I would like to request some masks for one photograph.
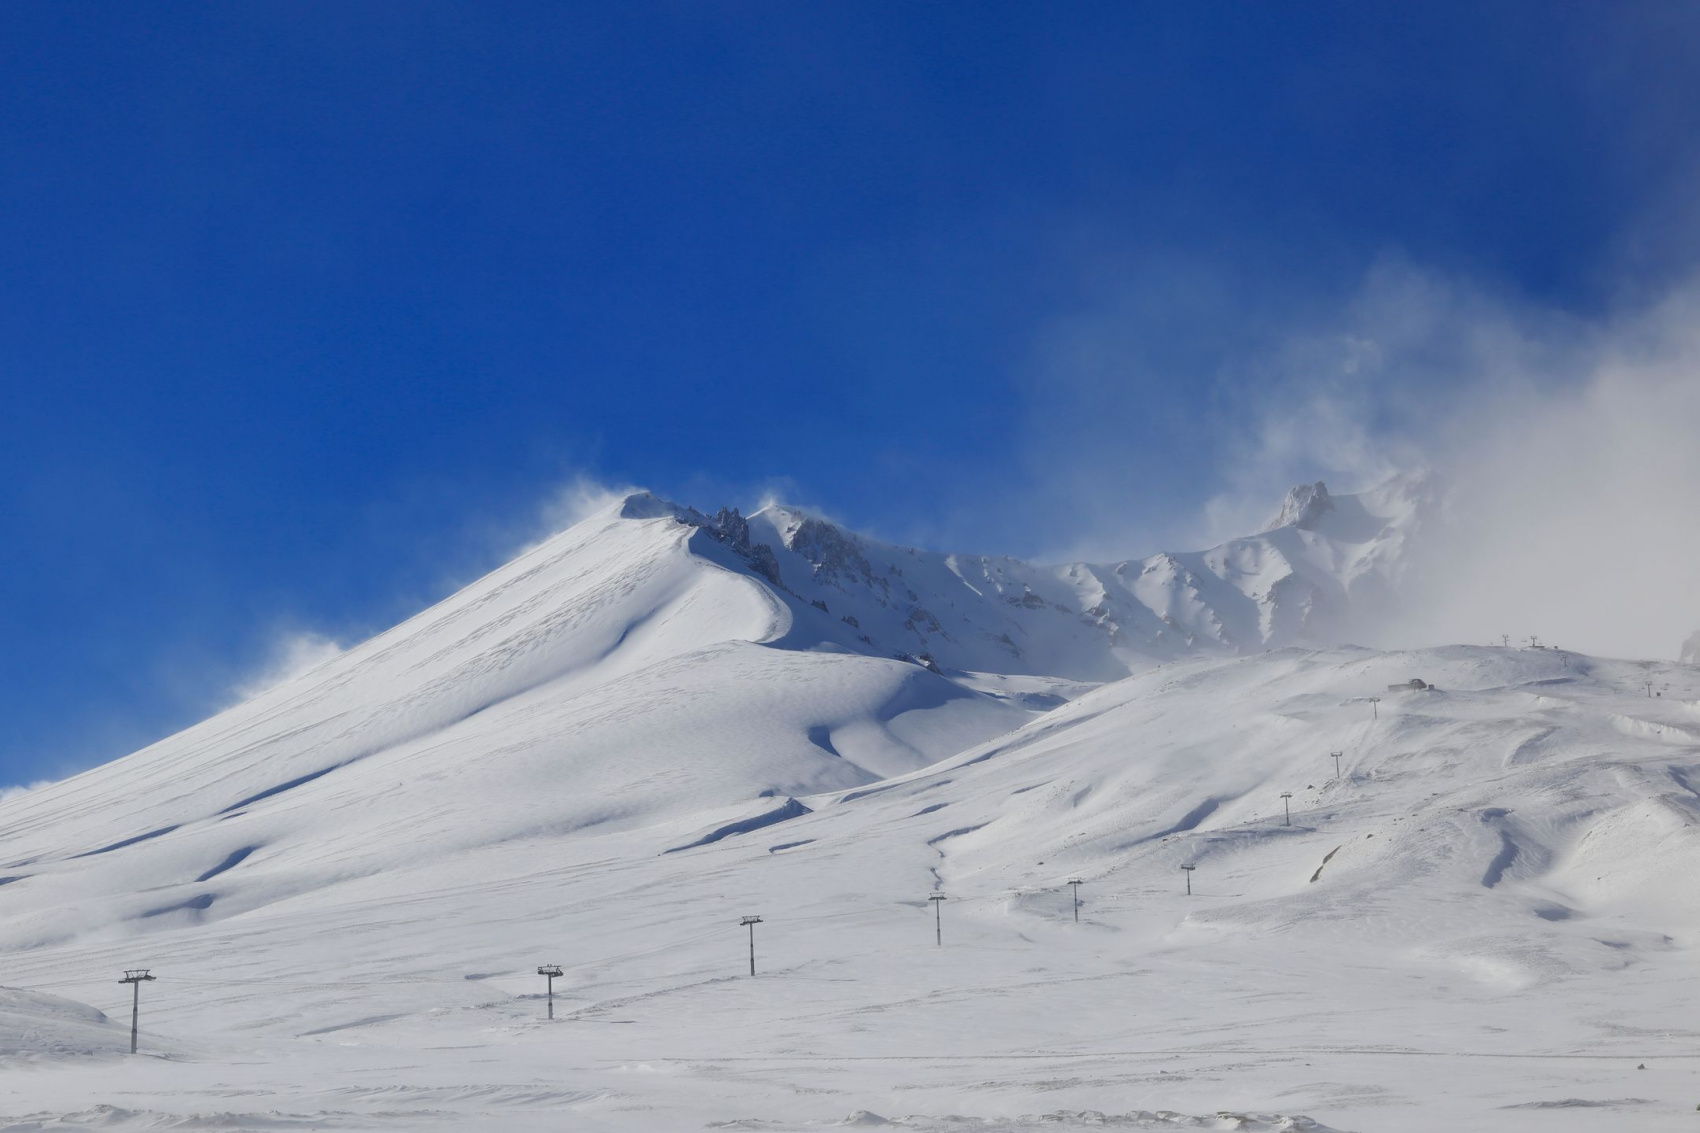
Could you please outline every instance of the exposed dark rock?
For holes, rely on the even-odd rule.
[[[853,536],[849,536],[833,525],[812,517],[806,517],[790,536],[788,548],[813,564],[815,580],[826,585],[841,585],[846,581],[874,585],[872,568]]]
[[[936,617],[923,607],[916,606],[910,612],[904,624],[907,629],[920,634],[935,633],[941,633],[943,628],[941,624]]]
[[[691,508],[678,514],[679,521],[700,527],[729,547],[748,563],[755,572],[782,590],[790,590],[783,584],[776,556],[767,544],[751,544],[749,523],[736,508],[724,507],[712,517],[707,517]]]

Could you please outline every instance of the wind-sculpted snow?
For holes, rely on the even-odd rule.
[[[19,1062],[90,1058],[116,1054],[120,1043],[127,1043],[128,1034],[98,1009],[60,996],[0,986],[0,1075],[17,1072]]]

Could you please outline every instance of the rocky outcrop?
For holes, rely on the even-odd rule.
[[[815,581],[821,584],[843,587],[847,584],[878,585],[882,592],[889,592],[889,584],[883,579],[875,579],[873,568],[853,537],[830,523],[814,517],[807,517],[799,524],[789,540],[788,548],[813,564]]]
[[[731,549],[747,562],[753,571],[776,587],[788,591],[782,580],[777,560],[772,548],[764,543],[752,543],[749,524],[736,507],[722,507],[713,517],[706,516],[693,508],[677,508],[674,513],[679,522],[698,527]]]
[[[1311,484],[1298,485],[1289,490],[1277,515],[1268,526],[1269,530],[1289,526],[1307,529],[1313,527],[1319,518],[1335,507],[1324,482],[1318,481]]]

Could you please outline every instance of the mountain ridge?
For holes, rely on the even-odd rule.
[[[1111,680],[1200,651],[1231,655],[1292,644],[1337,644],[1376,619],[1395,594],[1411,548],[1437,512],[1438,487],[1431,474],[1415,473],[1393,478],[1365,492],[1333,497],[1321,481],[1293,488],[1267,529],[1202,551],[1166,552],[1120,562],[1037,564],[1006,556],[931,551],[876,540],[800,508],[774,502],[745,517],[732,507],[710,515],[641,491],[616,504],[620,515],[647,519],[666,515],[703,529],[741,558],[749,570],[793,601],[797,624],[787,641],[907,658],[966,672],[1001,672],[1089,681]],[[826,625],[804,612],[805,605],[843,626]]]

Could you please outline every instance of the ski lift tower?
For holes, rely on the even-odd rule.
[[[563,975],[562,968],[558,965],[544,965],[537,968],[537,974],[547,977],[547,998],[548,1004],[547,1015],[548,1019],[553,1020],[553,979]]]
[[[750,975],[755,976],[754,925],[762,923],[762,918],[758,916],[744,916],[740,922],[740,926],[749,926],[749,959]]]
[[[157,979],[150,974],[150,970],[127,970],[121,983],[131,984],[133,988],[133,1003],[130,1053],[135,1054],[138,1049],[139,1015],[139,990],[141,982],[150,982]]]

